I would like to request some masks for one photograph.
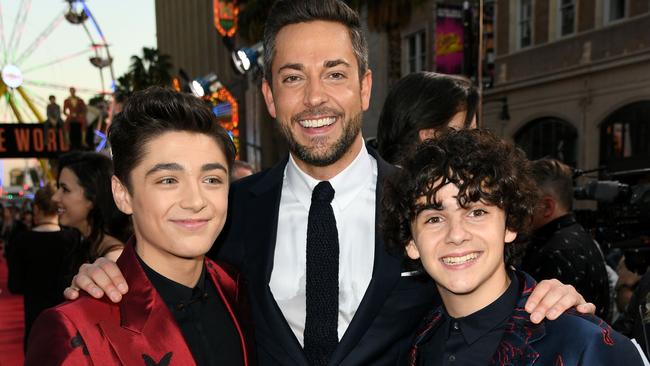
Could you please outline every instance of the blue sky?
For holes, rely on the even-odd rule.
[[[26,89],[40,110],[44,108],[48,94],[55,94],[60,105],[67,95],[69,86],[75,86],[80,96],[87,99],[101,89],[101,78],[98,69],[91,65],[88,59],[93,55],[91,38],[96,42],[102,41],[98,31],[90,22],[86,22],[90,38],[81,25],[73,25],[65,20],[61,21],[49,31],[50,27],[68,7],[64,0],[0,0],[2,20],[0,43],[0,63],[3,67],[9,63],[18,61],[23,54],[27,56],[23,58],[18,66],[24,75]],[[132,55],[141,53],[142,47],[156,47],[154,0],[87,0],[86,4],[94,16],[108,44],[113,60],[113,67],[115,78],[127,71]],[[0,100],[0,121],[7,122],[14,118],[8,112],[5,100]],[[20,5],[31,3],[21,32],[21,22],[18,16]],[[108,68],[103,79],[107,89],[110,83]],[[26,111],[26,105],[18,99],[22,109]],[[24,53],[36,44],[35,51]],[[39,37],[43,38],[42,42],[35,42]]]

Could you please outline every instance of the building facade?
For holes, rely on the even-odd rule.
[[[155,0],[157,43],[160,52],[171,55],[175,75],[185,75],[191,80],[214,73],[230,93],[237,103],[239,158],[249,162],[258,169],[270,166],[282,155],[285,149],[264,104],[259,87],[260,79],[252,74],[242,75],[233,68],[231,53],[235,46],[244,44],[236,34],[234,38],[222,37],[215,27],[214,4],[212,0]]]
[[[497,0],[495,10],[495,41],[496,47],[494,88],[484,90],[483,125],[519,143],[531,158],[554,157],[581,169],[603,168],[610,173],[650,168],[650,33],[650,0]]]

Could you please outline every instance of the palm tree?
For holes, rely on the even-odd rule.
[[[153,48],[143,47],[142,57],[134,54],[131,58],[131,64],[128,72],[118,78],[118,92],[129,94],[134,91],[141,90],[154,85],[170,85],[172,80],[171,72],[172,66],[171,56],[160,53],[157,49]]]

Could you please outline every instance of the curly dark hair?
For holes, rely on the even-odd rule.
[[[420,260],[411,260],[406,256],[405,248],[412,238],[411,224],[421,210],[429,206],[439,207],[441,203],[436,200],[436,193],[449,182],[459,188],[458,202],[461,207],[466,207],[473,202],[481,201],[495,205],[506,213],[506,227],[513,232],[527,233],[537,198],[537,189],[530,175],[529,163],[523,151],[512,144],[498,138],[487,130],[449,130],[436,139],[426,140],[405,160],[402,168],[385,182],[382,204],[382,227],[385,240],[390,251],[405,258],[405,267],[409,269],[422,269]],[[507,245],[505,255],[507,264],[511,264],[523,249],[518,245]],[[419,204],[417,200],[426,196],[426,204]]]

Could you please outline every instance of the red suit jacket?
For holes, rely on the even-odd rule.
[[[87,108],[84,102],[81,98],[77,97],[76,96],[77,102],[73,105],[71,97],[64,99],[63,113],[67,115],[66,120],[66,126],[69,126],[69,122],[75,121],[81,124],[82,132],[86,127],[86,116]]]
[[[117,263],[129,285],[129,291],[117,305],[105,297],[98,300],[84,294],[76,301],[68,302],[47,310],[39,316],[30,334],[25,365],[144,365],[195,365],[193,357],[170,311],[141,268],[132,245],[127,244]],[[207,271],[232,319],[241,339],[241,349],[232,352],[242,352],[245,365],[253,364],[250,348],[252,344],[247,337],[249,326],[246,316],[248,311],[245,299],[245,289],[240,287],[240,277],[232,271],[206,258]]]

